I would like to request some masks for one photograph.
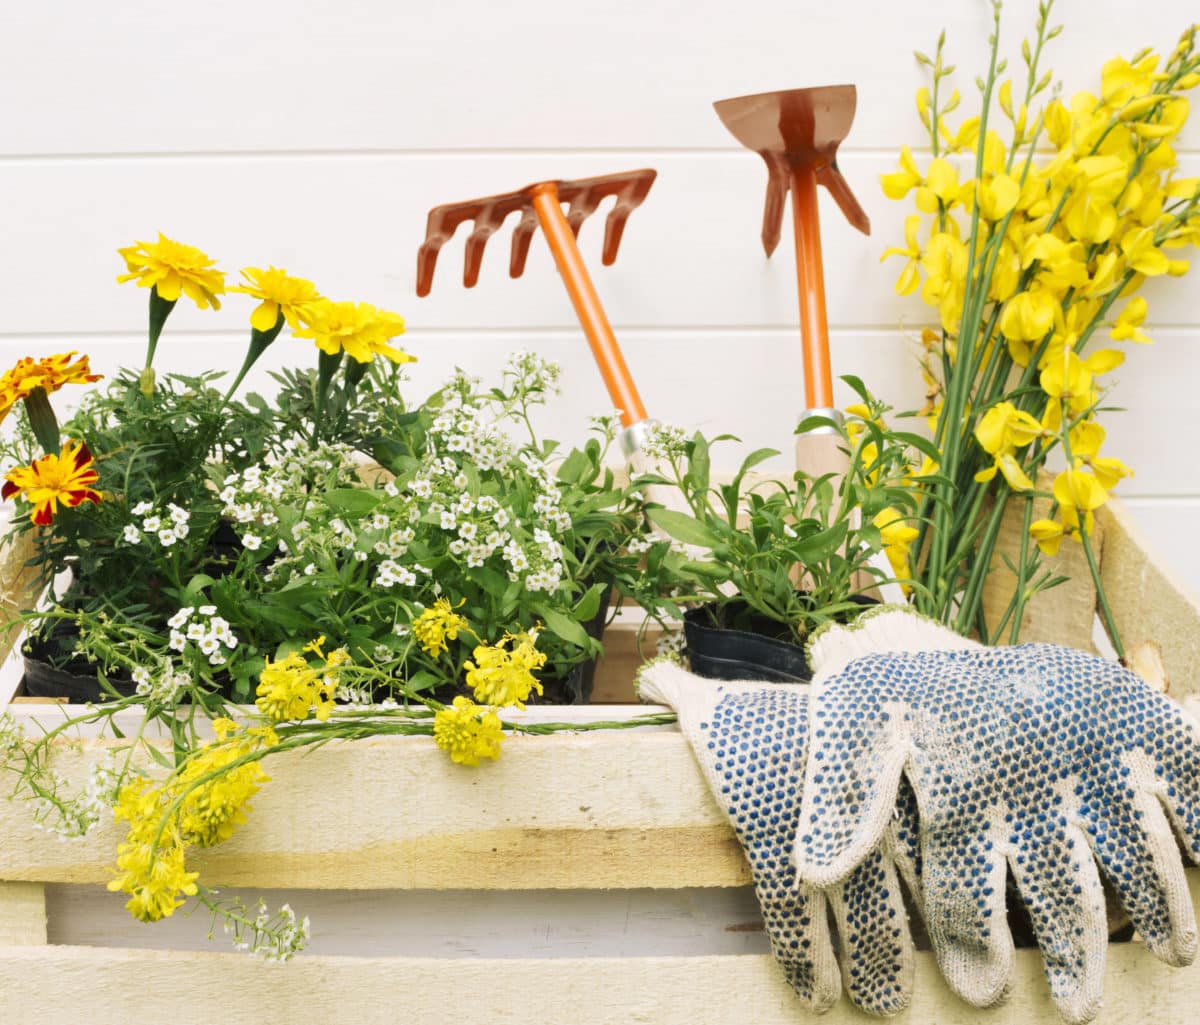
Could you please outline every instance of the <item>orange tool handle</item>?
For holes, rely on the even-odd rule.
[[[811,409],[828,409],[834,406],[818,206],[816,169],[810,164],[801,164],[792,169],[791,185],[801,331],[802,337],[806,408]]]
[[[646,411],[597,294],[585,267],[573,233],[561,207],[556,187],[552,182],[535,186],[532,192],[533,206],[588,342],[614,405],[621,411],[621,422],[626,428],[647,418]]]

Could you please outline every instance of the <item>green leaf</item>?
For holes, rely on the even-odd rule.
[[[410,675],[407,679],[407,685],[413,690],[419,692],[429,690],[447,681],[443,678],[427,670],[421,669]]]
[[[857,375],[846,374],[848,375],[841,375],[840,379],[844,382],[862,399],[864,403],[869,403],[871,399],[871,395],[864,383]]]
[[[582,450],[574,449],[560,465],[557,476],[562,482],[577,484],[582,481],[590,466],[588,458]]]
[[[700,547],[710,548],[719,542],[719,538],[706,526],[695,518],[676,511],[660,507],[647,508],[647,514],[650,520],[673,538],[684,543]]]
[[[719,580],[726,579],[729,574],[728,568],[718,562],[710,562],[690,560],[681,564],[678,568],[679,572],[693,575],[708,580]]]
[[[589,642],[589,638],[582,626],[574,620],[549,606],[539,603],[532,606],[534,613],[544,620],[547,628],[553,633],[562,639],[579,647],[586,648]]]
[[[689,459],[689,468],[685,479],[695,493],[702,494],[708,490],[710,475],[710,465],[709,446],[703,435],[697,432],[693,438]]]
[[[155,762],[169,771],[173,771],[175,767],[174,763],[160,750],[154,744],[145,744],[144,748]]]
[[[809,536],[792,545],[790,549],[798,561],[805,563],[819,563],[827,559],[841,547],[845,540],[848,526],[844,521],[825,530]]]
[[[359,516],[372,512],[380,502],[380,494],[364,488],[340,488],[328,490],[323,496],[326,503],[333,511]]]
[[[891,435],[892,439],[901,444],[913,447],[936,462],[940,462],[941,454],[938,448],[930,441],[915,433],[894,431]]]
[[[599,611],[603,594],[608,584],[599,583],[594,585],[582,596],[572,611],[577,620],[581,622],[589,621],[595,617]]]
[[[469,570],[470,578],[475,581],[493,598],[499,600],[503,597],[509,586],[509,581],[501,574],[487,565]]]

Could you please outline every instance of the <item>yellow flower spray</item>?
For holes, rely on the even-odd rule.
[[[905,220],[905,245],[883,253],[905,259],[895,290],[916,293],[936,312],[941,329],[926,340],[923,370],[930,393],[925,407],[941,454],[939,472],[919,512],[920,588],[914,599],[922,612],[990,640],[1015,639],[1029,595],[1055,582],[1051,573],[1038,574],[1037,551],[1054,552],[1065,533],[1082,542],[1099,589],[1098,569],[1089,539],[1093,512],[1107,501],[1109,490],[1132,471],[1117,458],[1100,454],[1105,435],[1096,417],[1106,387],[1102,379],[1124,361],[1119,349],[1087,350],[1096,332],[1107,326],[1114,340],[1146,343],[1147,303],[1135,293],[1147,277],[1183,275],[1189,264],[1175,254],[1183,246],[1200,242],[1200,180],[1179,178],[1174,143],[1187,118],[1187,92],[1200,84],[1195,25],[1187,29],[1165,61],[1148,51],[1104,64],[1098,93],[1046,99],[1053,75],[1039,68],[1044,46],[1062,31],[1048,22],[1054,0],[1042,0],[1035,37],[1022,45],[1024,75],[1006,79],[1007,62],[998,58],[999,3],[979,113],[952,127],[948,117],[959,105],[958,91],[945,95],[952,69],[943,64],[944,33],[934,57],[916,56],[932,72],[932,85],[918,91],[917,109],[934,155],[923,169],[906,146],[897,172],[882,176],[883,192],[896,201],[913,195],[917,211]],[[1017,569],[1017,589],[1000,623],[984,621],[982,587],[992,565],[1006,503],[1014,495],[1024,502],[1026,542]],[[1037,474],[1055,452],[1067,461],[1050,494],[1037,491]],[[1032,521],[1034,497],[1052,498],[1056,518]],[[973,154],[973,176],[962,181],[953,157]],[[1100,588],[1101,607],[1118,652],[1121,646]],[[1007,123],[1006,139],[991,125],[997,114]]]

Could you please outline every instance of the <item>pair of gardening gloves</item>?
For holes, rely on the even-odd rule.
[[[831,1007],[844,987],[854,1004],[881,1016],[905,1009],[913,988],[913,946],[899,878],[920,907],[937,961],[951,989],[976,1007],[993,1007],[1007,996],[1015,950],[1006,915],[1006,878],[1010,874],[1033,926],[1054,1001],[1068,1023],[1089,1023],[1100,1010],[1108,935],[1103,873],[1151,953],[1170,965],[1188,965],[1197,953],[1197,930],[1180,851],[1200,862],[1200,725],[1171,700],[1121,666],[1080,651],[1042,643],[990,649],[904,610],[885,609],[850,628],[828,628],[810,646],[811,686],[701,679],[668,662],[651,663],[640,673],[641,698],[673,706],[713,793],[746,852],[773,952],[795,992],[817,1012]],[[836,925],[841,961],[835,956],[829,911]]]

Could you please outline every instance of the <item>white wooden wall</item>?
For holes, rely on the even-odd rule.
[[[486,375],[514,347],[534,348],[565,363],[564,396],[547,421],[552,433],[574,441],[590,415],[610,406],[541,240],[521,281],[506,278],[506,239],[494,239],[477,289],[461,288],[461,239],[446,248],[430,298],[414,297],[415,254],[430,206],[522,186],[530,181],[656,166],[660,179],[630,223],[616,267],[599,268],[600,219],[584,228],[582,247],[652,415],[788,451],[802,392],[791,254],[786,243],[766,262],[758,238],[765,173],[758,158],[738,147],[711,111],[711,100],[768,89],[849,81],[859,86],[859,114],[841,166],[874,221],[870,239],[857,234],[822,199],[835,373],[857,373],[901,409],[920,399],[912,342],[927,316],[919,301],[893,295],[898,264],[879,265],[880,251],[899,240],[906,207],[884,200],[876,182],[902,143],[920,141],[912,97],[922,78],[910,51],[930,48],[945,25],[968,104],[983,57],[989,15],[984,0],[931,0],[927,3],[676,0],[474,3],[463,0],[308,0],[209,0],[202,4],[60,2],[5,4],[0,24],[0,362],[76,347],[105,372],[141,358],[146,293],[113,284],[122,267],[114,249],[160,231],[208,250],[234,278],[240,266],[274,263],[314,279],[328,296],[366,299],[406,315],[417,397],[458,365]],[[1200,277],[1148,285],[1156,346],[1132,349],[1113,400],[1131,412],[1110,418],[1110,449],[1138,471],[1121,494],[1161,542],[1178,530],[1180,568],[1200,579],[1200,555],[1182,541],[1200,505],[1194,441],[1200,434]],[[1096,86],[1103,61],[1146,45],[1168,51],[1196,10],[1187,0],[1157,0],[1132,8],[1121,0],[1061,0],[1058,15],[1068,26],[1051,55],[1068,92]],[[250,300],[232,295],[220,314],[178,308],[160,347],[160,368],[190,370],[239,363]],[[1034,0],[1008,0],[1005,12],[1010,56],[1033,22]],[[310,344],[282,339],[270,354],[275,363],[312,358]],[[1189,174],[1200,173],[1200,124],[1180,145]]]

